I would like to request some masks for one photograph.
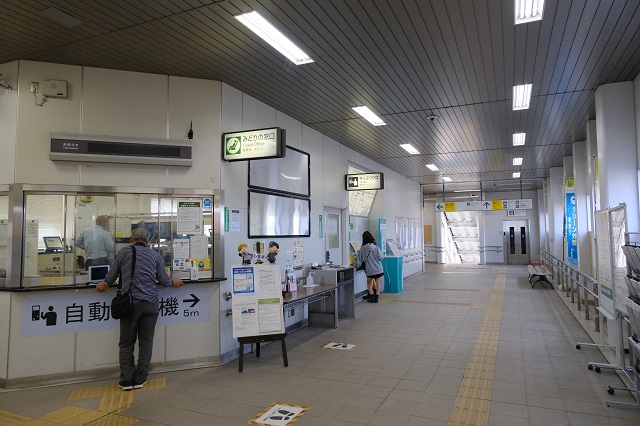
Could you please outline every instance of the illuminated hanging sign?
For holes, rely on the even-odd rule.
[[[365,173],[363,174],[347,174],[345,183],[347,191],[352,191],[373,190],[384,189],[384,173]]]
[[[226,161],[238,161],[262,159],[275,158],[283,158],[286,154],[286,131],[277,126],[273,128],[260,129],[228,133],[224,133],[222,138],[223,158]]]

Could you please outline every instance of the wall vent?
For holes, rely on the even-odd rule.
[[[172,140],[89,135],[82,134],[51,133],[50,159],[56,161],[95,162],[159,165],[192,166],[192,146],[187,145],[191,142]]]

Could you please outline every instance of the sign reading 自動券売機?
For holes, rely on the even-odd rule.
[[[384,173],[365,173],[363,174],[347,174],[346,177],[346,183],[345,183],[347,191],[352,191],[373,190],[384,189]]]
[[[285,157],[286,153],[286,143],[285,130],[278,127],[273,128],[259,129],[228,133],[224,133],[222,138],[223,158],[226,161],[231,161],[250,160]]]

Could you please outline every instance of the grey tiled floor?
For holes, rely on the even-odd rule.
[[[615,372],[603,370],[600,374],[587,370],[587,361],[605,361],[596,349],[575,350],[575,341],[589,341],[587,335],[555,291],[543,286],[528,286],[526,267],[427,265],[427,272],[405,281],[403,293],[381,295],[379,304],[358,303],[355,320],[341,320],[339,329],[307,328],[287,336],[289,367],[284,369],[278,344],[264,346],[260,358],[246,357],[244,373],[237,373],[237,360],[221,367],[153,374],[151,378],[166,378],[166,389],[136,391],[133,405],[119,414],[140,420],[137,425],[244,425],[272,403],[279,402],[310,407],[295,425],[447,425],[485,310],[471,304],[488,301],[498,273],[507,276],[488,421],[488,425],[553,425],[640,426],[640,411],[606,407],[605,400],[633,401],[626,393],[606,394],[607,385],[621,385]],[[114,384],[114,380],[26,390],[0,391],[0,409],[34,419],[65,406],[77,406],[96,410],[98,399],[67,401],[71,390]],[[321,349],[330,340],[358,345],[351,352]]]

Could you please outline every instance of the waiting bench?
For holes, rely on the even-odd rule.
[[[553,288],[553,284],[549,281],[547,277],[552,275],[552,272],[543,264],[528,264],[529,279],[532,289],[534,284],[540,282],[548,282]]]

